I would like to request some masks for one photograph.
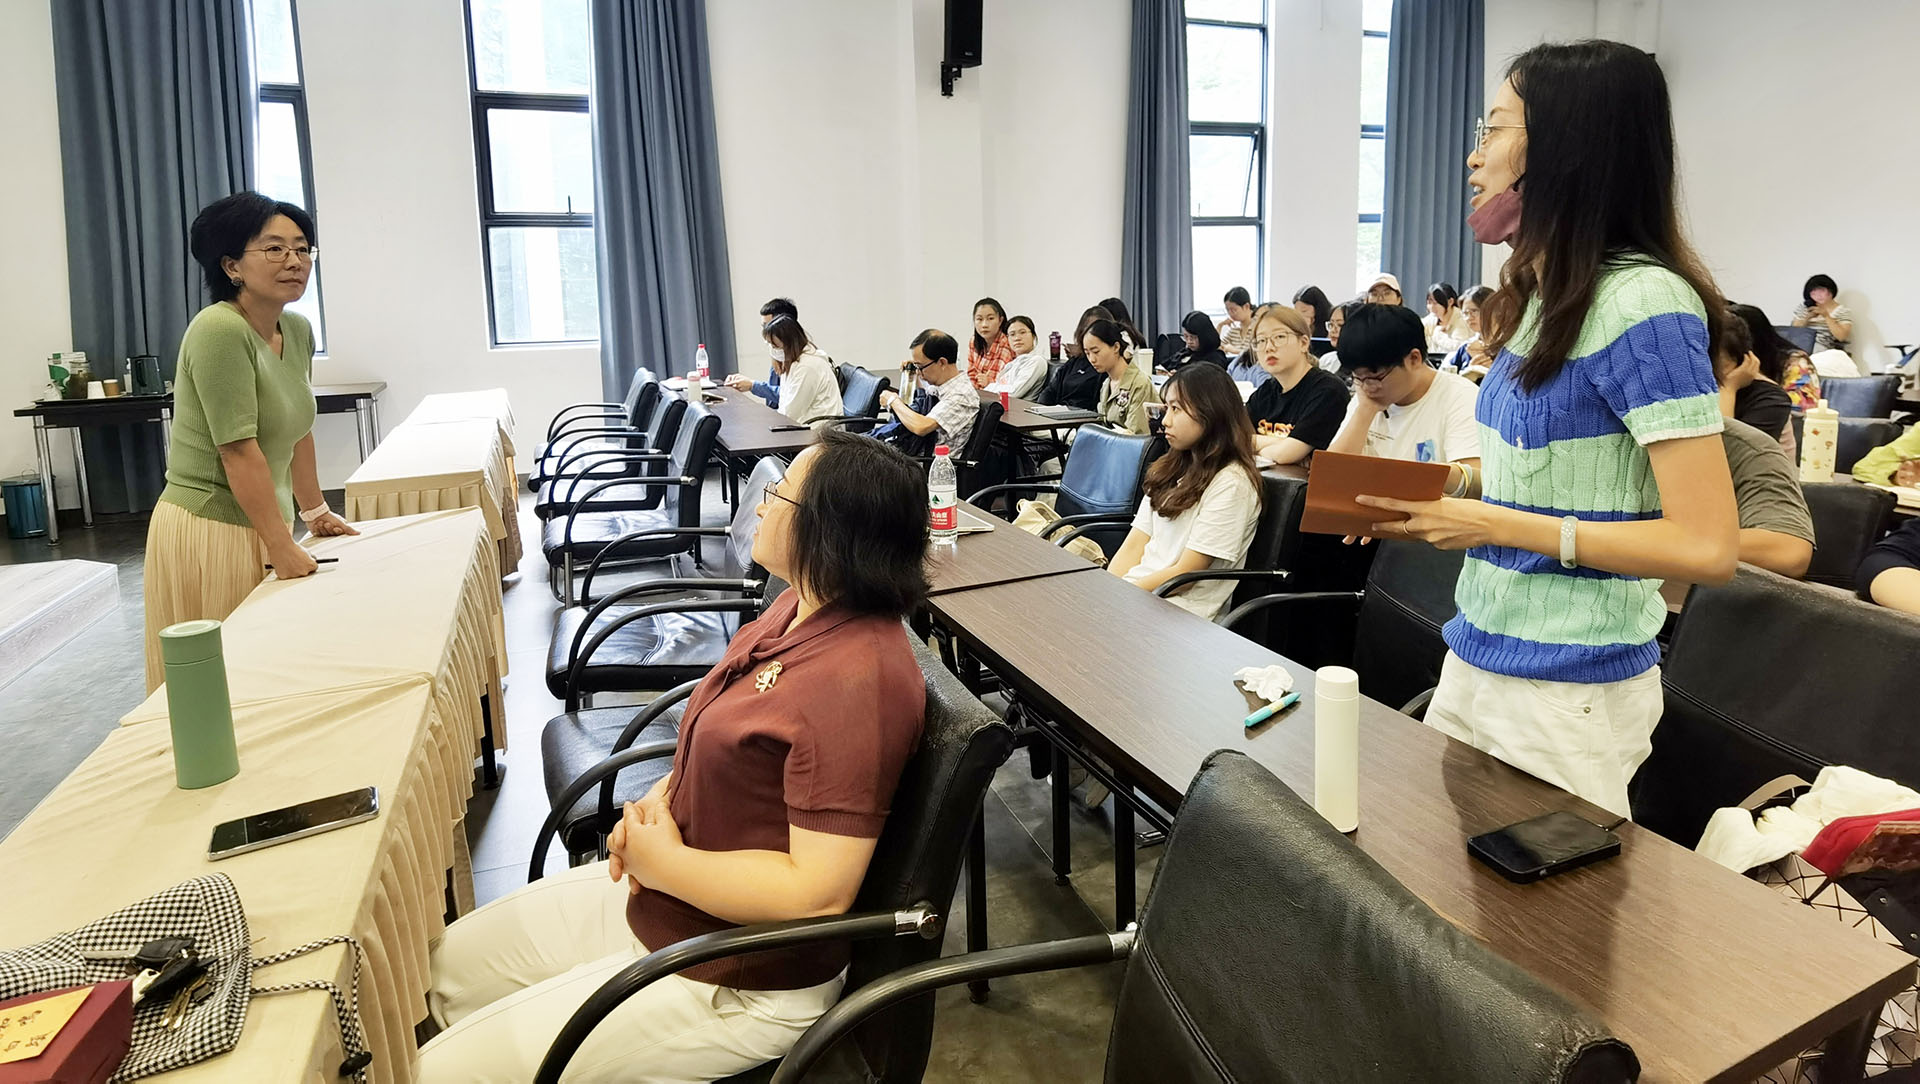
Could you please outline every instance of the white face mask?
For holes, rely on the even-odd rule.
[[[772,360],[779,362],[785,362],[784,350],[778,346],[773,346],[769,348]]]

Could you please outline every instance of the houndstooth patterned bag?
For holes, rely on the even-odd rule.
[[[325,989],[333,1000],[347,1057],[340,1074],[363,1082],[369,1060],[356,1009],[361,949],[351,937],[328,937],[258,961],[253,960],[244,909],[230,878],[221,873],[190,879],[75,930],[20,949],[0,951],[0,1001],[54,989],[128,978],[129,961],[146,943],[166,936],[190,936],[200,960],[207,965],[211,992],[199,1000],[176,1028],[165,1026],[166,998],[150,998],[135,1006],[130,1051],[109,1084],[143,1078],[199,1062],[232,1049],[240,1037],[251,995]],[[351,996],[346,996],[331,982],[313,981],[258,988],[252,986],[253,971],[338,943],[348,944],[355,955]]]

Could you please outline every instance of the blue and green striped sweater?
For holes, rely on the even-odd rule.
[[[1716,434],[1722,427],[1702,302],[1679,275],[1646,261],[1626,261],[1610,267],[1601,279],[1570,359],[1549,382],[1527,393],[1514,376],[1536,334],[1541,302],[1530,300],[1519,327],[1484,379],[1476,408],[1483,455],[1483,499],[1511,508],[1592,522],[1658,519],[1661,501],[1645,446],[1663,440]],[[1655,637],[1666,614],[1658,582],[1588,568],[1564,569],[1556,558],[1510,547],[1482,546],[1470,549],[1455,593],[1459,612],[1444,628],[1445,641],[1461,659],[1483,670],[1521,678],[1588,683],[1612,683],[1640,674],[1659,661]]]

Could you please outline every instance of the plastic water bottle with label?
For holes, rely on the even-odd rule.
[[[702,342],[697,349],[695,361],[695,376],[702,385],[709,379],[710,368],[709,357],[705,346]]]
[[[957,483],[955,468],[951,461],[949,446],[942,444],[936,447],[928,479],[929,502],[929,531],[934,546],[952,547],[956,545],[958,536]]]

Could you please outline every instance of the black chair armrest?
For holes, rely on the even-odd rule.
[[[1060,488],[1058,484],[1046,484],[1042,479],[1031,482],[1013,482],[989,486],[977,491],[965,499],[970,503],[984,507],[981,503],[981,498],[1008,492],[1034,493],[1043,492],[1059,493]]]
[[[634,621],[667,613],[723,612],[756,613],[761,609],[761,601],[750,599],[723,599],[711,600],[695,599],[637,607],[622,614],[595,633],[577,654],[570,654],[569,665],[565,686],[565,710],[570,712],[581,710],[579,682],[587,662],[615,631]]]
[[[604,445],[588,443],[585,437],[557,456],[550,452],[543,462],[552,464],[551,470],[542,470],[544,475],[556,481],[569,476],[569,467],[604,456],[617,455],[621,456],[666,455],[659,450],[648,446],[636,447],[624,444]],[[646,437],[645,432],[635,429],[621,429],[610,432],[616,438],[623,436],[630,438]],[[581,471],[591,469],[582,466]]]
[[[663,740],[622,750],[603,759],[576,777],[554,800],[534,842],[528,873],[528,884],[533,883],[544,875],[546,853],[558,831],[563,818],[587,791],[604,781],[610,789],[614,776],[623,768],[664,756],[671,757],[677,748],[677,741]]]
[[[656,528],[626,533],[603,545],[588,565],[581,589],[581,603],[591,604],[590,588],[593,577],[607,555],[616,547],[622,544],[652,537],[689,535],[707,537],[728,536],[731,532],[730,526]],[[587,502],[576,502],[574,509],[579,511]]]
[[[1221,626],[1231,628],[1242,618],[1251,613],[1282,604],[1318,600],[1342,599],[1357,602],[1363,597],[1361,592],[1337,591],[1318,591],[1314,592],[1283,593],[1260,596],[1232,609],[1215,622]]]
[[[804,1079],[818,1058],[845,1034],[870,1017],[910,997],[965,982],[1094,965],[1127,958],[1132,953],[1136,934],[1131,930],[1119,933],[1094,935],[969,953],[938,959],[877,978],[841,1000],[804,1033],[773,1073],[772,1084],[794,1084]]]
[[[1286,570],[1220,569],[1209,569],[1176,575],[1164,583],[1153,592],[1157,597],[1166,598],[1174,592],[1192,583],[1213,580],[1247,581],[1267,579],[1285,581],[1291,574]]]
[[[609,755],[624,751],[636,740],[639,734],[669,708],[689,698],[701,680],[687,681],[658,695],[629,721],[611,747]],[[599,823],[611,825],[613,816],[614,779],[610,774],[602,783],[598,805]]]
[[[1399,709],[1400,712],[1417,720],[1423,720],[1427,710],[1438,688],[1429,688],[1416,695]]]
[[[563,533],[563,547],[570,549],[573,543],[573,530],[578,517],[599,493],[616,487],[663,488],[674,486],[692,486],[699,483],[699,479],[686,476],[674,477],[630,478],[611,479],[597,484],[582,497],[566,514],[566,526]],[[607,545],[614,545],[623,538]]]
[[[586,634],[596,620],[615,604],[633,599],[666,591],[695,590],[730,591],[757,594],[764,586],[763,581],[746,579],[708,579],[696,577],[668,577],[642,581],[619,589],[597,602],[583,595],[578,605],[589,607],[569,649],[569,660],[578,652]]]
[[[555,428],[576,411],[586,412],[608,410],[624,410],[625,403],[593,402],[583,402],[566,405],[552,417],[548,431],[548,440],[552,439]]]
[[[1131,524],[1134,513],[1126,512],[1110,512],[1108,513],[1084,513],[1059,517],[1043,526],[1040,536],[1046,538],[1063,528],[1112,524]]]
[[[628,966],[597,989],[572,1016],[555,1039],[534,1077],[535,1084],[558,1084],[567,1063],[596,1025],[623,1001],[652,982],[695,965],[742,954],[790,948],[809,944],[914,935],[931,940],[940,934],[945,920],[927,903],[902,911],[866,912],[740,927],[695,937],[655,951]]]
[[[564,431],[548,443],[544,458],[548,460],[558,460],[596,437],[609,436],[645,436],[645,431],[624,424],[616,426],[604,426]]]
[[[583,415],[570,420],[550,433],[545,454],[550,457],[562,450],[554,447],[564,441],[570,447],[578,442],[569,438],[625,432],[637,432],[626,420],[624,414],[610,413],[602,415]]]
[[[1056,546],[1063,547],[1074,540],[1104,528],[1130,528],[1131,522],[1130,515],[1109,519],[1101,519],[1081,524],[1051,540]],[[1055,526],[1049,523],[1049,527]]]

